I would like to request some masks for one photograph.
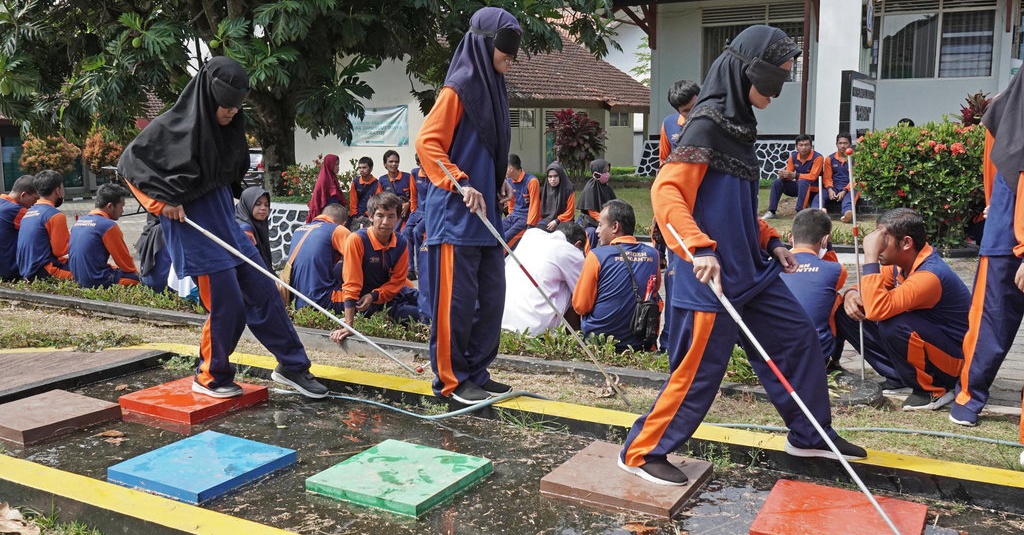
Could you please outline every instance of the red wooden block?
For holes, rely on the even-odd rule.
[[[887,534],[892,532],[864,493],[787,480],[778,480],[749,531],[750,535],[872,535]],[[876,495],[876,500],[902,535],[919,535],[924,531],[927,513],[926,505]]]
[[[187,432],[187,428],[235,409],[243,408],[269,399],[268,389],[263,386],[239,383],[243,390],[243,396],[231,398],[216,398],[192,392],[191,387],[195,377],[190,376],[125,395],[118,398],[124,420],[151,425],[179,432]]]

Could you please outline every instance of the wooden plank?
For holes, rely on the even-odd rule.
[[[0,376],[0,402],[6,402],[58,388],[69,388],[138,370],[155,366],[161,358],[169,354],[167,351],[150,349],[110,349],[97,352],[45,350],[35,351],[0,351],[0,365],[5,370]]]

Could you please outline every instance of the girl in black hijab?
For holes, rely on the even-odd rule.
[[[683,127],[680,142],[658,174],[650,198],[667,243],[674,252],[674,278],[670,305],[675,307],[668,343],[671,375],[649,412],[634,422],[619,460],[620,467],[645,479],[667,485],[684,485],[688,478],[665,458],[689,439],[706,414],[717,393],[740,330],[705,283],[713,280],[728,296],[753,333],[846,458],[865,458],[865,450],[838,437],[831,427],[831,414],[823,359],[805,358],[821,351],[813,325],[796,300],[778,275],[782,270],[795,271],[797,265],[775,231],[757,217],[758,169],[754,147],[757,123],[753,107],[763,109],[780,93],[800,48],[779,29],[759,24],[742,31],[712,65],[694,108]],[[790,430],[784,451],[799,457],[835,457],[749,341],[741,342],[759,379]],[[693,263],[667,226],[679,233],[695,259]]]
[[[235,206],[235,217],[237,222],[255,246],[269,271],[274,270],[269,233],[270,194],[260,186],[252,186],[242,192]]]
[[[553,162],[547,168],[547,175],[541,193],[541,218],[537,226],[551,232],[555,229],[560,222],[571,221],[575,208],[575,195],[573,186],[560,162]]]
[[[616,198],[614,191],[608,183],[610,176],[610,163],[602,158],[592,160],[590,167],[591,171],[591,178],[585,185],[582,191],[579,206],[581,213],[579,220],[580,224],[586,228],[596,228],[598,223],[598,217],[605,203]]]
[[[249,91],[248,77],[241,65],[227,57],[215,57],[200,68],[171,109],[156,118],[125,149],[118,167],[142,205],[159,217],[166,248],[177,275],[193,277],[198,287],[201,301],[209,312],[198,351],[201,358],[192,387],[193,392],[219,398],[237,397],[244,392],[233,380],[234,372],[228,360],[246,325],[280,363],[270,377],[311,397],[325,397],[328,391],[308,371],[310,363],[285,309],[273,281],[186,223],[186,217],[258,264],[261,255],[235,222],[232,186],[240,183],[248,166],[244,113],[240,108]]]

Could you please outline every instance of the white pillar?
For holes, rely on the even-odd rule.
[[[838,133],[842,75],[842,70],[858,70],[859,64],[861,41],[862,2],[849,0],[820,0],[820,8],[818,22],[818,39],[816,68],[813,87],[815,149],[822,154],[829,154],[834,151],[834,140]]]

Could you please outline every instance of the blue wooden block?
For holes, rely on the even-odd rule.
[[[176,500],[192,504],[200,504],[281,468],[289,466],[297,461],[296,451],[210,431],[206,431],[109,467],[107,476],[109,482],[169,497]]]

